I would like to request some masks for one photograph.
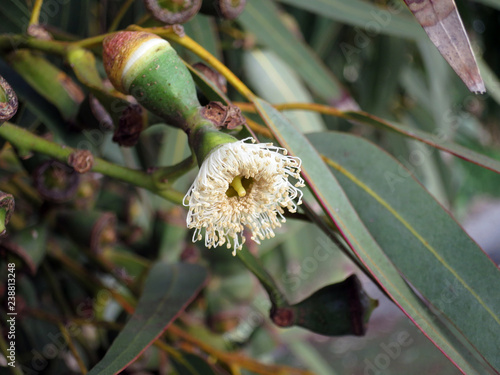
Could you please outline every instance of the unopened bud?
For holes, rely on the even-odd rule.
[[[188,118],[195,113],[200,106],[196,93],[194,82],[189,71],[170,44],[165,40],[153,34],[142,32],[122,31],[105,38],[103,45],[103,55],[104,65],[108,76],[113,85],[121,92],[134,96],[140,104],[152,112],[164,118],[169,124],[183,128]]]

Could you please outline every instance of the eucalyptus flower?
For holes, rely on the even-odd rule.
[[[304,187],[304,182],[300,175],[301,159],[287,155],[287,151],[270,143],[256,143],[252,137],[242,140],[220,144],[207,154],[200,167],[198,175],[184,198],[184,205],[189,207],[187,218],[187,227],[195,229],[192,238],[193,242],[203,239],[203,230],[205,234],[205,246],[209,248],[225,245],[229,248],[233,247],[233,256],[245,243],[243,232],[246,226],[251,232],[251,239],[260,244],[262,239],[275,237],[274,230],[286,221],[284,215],[285,209],[293,213],[302,202],[302,193],[299,187]],[[290,177],[296,180],[295,185],[290,181]]]
[[[194,230],[193,241],[202,240],[204,231],[205,245],[209,248],[225,245],[233,250],[233,256],[245,243],[244,230],[246,226],[251,233],[251,239],[258,243],[263,239],[274,237],[274,232],[285,220],[285,209],[293,213],[301,203],[302,193],[299,188],[305,185],[300,175],[301,159],[287,155],[287,151],[270,143],[260,144],[249,138],[239,141],[227,133],[219,131],[219,126],[209,118],[197,98],[195,85],[190,73],[169,43],[155,35],[144,32],[121,31],[106,37],[103,43],[103,61],[108,76],[114,87],[123,93],[132,95],[144,107],[162,118],[170,125],[176,126],[186,132],[190,146],[197,158],[200,168],[199,173],[184,199],[184,205],[188,206],[187,227]],[[293,185],[290,179],[296,180]]]

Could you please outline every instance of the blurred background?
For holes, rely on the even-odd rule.
[[[353,1],[249,0],[243,13],[235,21],[199,14],[183,26],[186,33],[222,61],[259,95],[272,103],[315,102],[347,109],[358,108],[385,119],[434,134],[500,160],[500,84],[500,50],[497,37],[500,24],[500,0],[456,0],[488,90],[485,95],[472,94],[443,59],[402,1]],[[339,281],[356,271],[369,295],[379,300],[379,307],[372,313],[366,336],[329,338],[297,328],[283,330],[273,326],[268,317],[269,300],[254,277],[225,250],[205,250],[202,245],[193,245],[184,223],[184,210],[154,195],[93,174],[83,176],[74,199],[65,205],[68,210],[111,211],[117,213],[111,240],[100,245],[132,278],[150,260],[205,259],[213,275],[200,301],[195,303],[186,319],[193,324],[194,335],[214,335],[241,348],[262,362],[288,364],[320,374],[456,374],[460,373],[367,278],[312,224],[291,220],[271,239],[257,248],[262,260],[293,303],[300,300],[325,285]],[[329,129],[350,132],[375,142],[408,168],[444,207],[448,209],[495,262],[500,264],[500,175],[401,136],[334,117],[303,111],[286,111],[286,115],[294,126],[306,133]],[[6,54],[0,55],[0,73],[12,85],[20,99],[19,111],[12,121],[32,131],[53,133],[54,139],[76,147],[84,147],[113,162],[144,169],[177,163],[190,154],[184,133],[151,120],[135,148],[124,150],[111,140],[113,132],[85,116],[87,98],[73,113],[67,114],[27,83]],[[106,33],[125,1],[117,0],[46,1],[42,7],[39,23],[57,39],[70,40]],[[14,186],[23,198],[16,200],[18,216],[12,224],[15,233],[27,229],[45,233],[44,214],[55,203],[21,188],[27,184],[29,167],[14,161],[0,140],[0,187],[6,192]],[[72,304],[85,299],[86,291],[54,260],[43,262],[45,250],[40,249],[39,272],[20,281],[24,303],[34,309],[53,309],[49,275],[53,271]],[[27,28],[33,0],[3,0],[0,4],[0,33],[23,33]],[[61,229],[55,223],[47,233],[50,246],[60,247],[90,268],[92,263],[78,254],[84,240],[78,240],[79,221],[74,228]],[[27,315],[20,328],[28,359],[30,346],[42,351],[46,334],[53,326]],[[140,1],[134,1],[120,20],[118,30],[136,22],[145,27],[156,24]],[[62,355],[52,361],[47,374],[73,373],[75,364]],[[129,369],[126,373],[155,373],[155,354]],[[123,321],[125,315],[111,302],[102,314],[103,319]],[[175,183],[178,191],[186,191],[194,177],[193,171]],[[89,343],[102,349],[96,327],[85,333]],[[61,59],[50,56],[48,60],[78,82]],[[174,47],[190,65],[200,59],[178,46]],[[234,102],[243,100],[230,86],[227,94]],[[327,254],[326,258],[318,258],[318,249]]]

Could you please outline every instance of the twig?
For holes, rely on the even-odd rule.
[[[39,19],[41,8],[43,4],[43,0],[36,0],[34,5],[33,8],[29,22],[29,26],[33,25],[37,25],[39,23]]]
[[[141,171],[127,168],[111,163],[103,159],[98,158],[94,158],[94,163],[91,170],[126,182],[136,186],[144,188],[151,191],[164,198],[180,205],[183,198],[183,194],[170,188],[164,188],[157,186],[152,176]],[[75,149],[52,142],[37,136],[19,127],[7,122],[0,127],[0,136],[8,141],[19,149],[35,151],[49,156],[62,162],[66,163],[70,155],[76,151]]]
[[[78,278],[84,283],[93,287],[98,287],[107,290],[116,301],[121,305],[123,309],[129,313],[133,313],[134,309],[135,301],[132,297],[126,297],[113,289],[105,286],[100,280],[90,274],[79,264],[59,250],[55,250],[49,246],[48,254],[65,266],[65,268]]]
[[[59,328],[69,348],[75,359],[76,360],[82,374],[84,375],[88,372],[86,367],[82,359],[73,343],[69,334],[66,328],[63,324],[59,322],[58,324],[58,328]]]
[[[236,364],[243,368],[256,373],[264,375],[275,375],[279,374],[288,375],[312,375],[313,373],[306,370],[302,370],[286,366],[264,364],[237,353],[227,353],[214,348],[212,345],[205,343],[187,333],[175,325],[171,325],[168,329],[168,332],[190,343],[216,358],[222,362],[229,364]]]
[[[249,117],[245,117],[245,119],[248,125],[252,130],[261,135],[271,139],[274,138],[272,134],[269,129],[248,118]]]
[[[75,324],[80,326],[89,325],[100,328],[105,328],[111,330],[118,331],[123,328],[123,324],[109,321],[101,320],[91,320],[83,318],[78,318],[72,317],[68,318],[64,318],[60,316],[53,315],[44,310],[40,309],[32,308],[27,308],[26,311],[27,315],[31,316],[37,319],[46,321],[54,324],[55,325],[59,324],[63,319],[68,323]]]

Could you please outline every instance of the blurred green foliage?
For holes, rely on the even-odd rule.
[[[402,1],[343,1],[249,0],[243,13],[235,21],[200,13],[184,24],[184,32],[222,62],[256,94],[271,103],[319,103],[342,111],[357,110],[358,121],[313,110],[289,110],[267,124],[263,112],[247,111],[250,127],[265,141],[273,130],[274,142],[286,142],[294,153],[303,146],[305,132],[317,151],[330,160],[331,176],[336,175],[360,216],[359,226],[376,240],[366,248],[382,248],[388,259],[376,252],[369,253],[398,288],[422,316],[432,316],[430,339],[447,343],[449,362],[392,304],[387,294],[401,306],[342,231],[321,201],[321,183],[312,179],[299,219],[290,217],[273,239],[249,244],[238,259],[225,249],[206,250],[202,243],[193,244],[185,223],[185,212],[175,199],[166,200],[136,178],[123,183],[118,175],[92,172],[77,175],[65,165],[51,164],[50,154],[17,147],[0,134],[0,191],[14,195],[16,207],[7,227],[8,236],[0,239],[1,279],[7,281],[8,264],[16,264],[16,368],[1,360],[0,370],[14,374],[40,374],[114,373],[141,374],[238,374],[457,373],[457,367],[481,373],[496,373],[500,368],[476,342],[498,350],[499,312],[486,309],[499,304],[487,290],[490,280],[498,280],[498,272],[441,206],[463,217],[473,197],[484,195],[498,197],[500,125],[498,24],[500,4],[498,0],[456,1],[481,68],[489,93],[472,95],[443,59]],[[191,156],[185,134],[150,112],[144,118],[145,127],[133,148],[120,147],[113,139],[113,128],[131,99],[112,91],[103,70],[101,41],[85,45],[88,54],[78,60],[43,47],[47,39],[72,43],[136,24],[145,28],[163,25],[151,16],[141,1],[43,0],[37,27],[30,29],[32,45],[11,36],[26,35],[35,1],[8,0],[0,2],[0,75],[8,81],[21,102],[11,123],[65,147],[90,150],[94,158],[141,171],[149,178],[158,167],[174,165]],[[480,160],[459,145],[488,157],[493,168],[485,169],[407,137],[374,126],[369,113],[415,133],[442,136],[464,160]],[[196,80],[202,105],[212,96],[240,103],[248,100],[230,84],[224,96],[202,73]],[[373,307],[363,292],[342,294],[335,287],[355,272],[370,296],[381,300],[366,326],[352,328],[370,314]],[[358,177],[395,209],[396,214],[386,212],[335,167],[335,161]],[[276,313],[278,291],[285,312],[291,306],[305,306],[293,322],[286,325]],[[184,195],[197,171],[187,170],[171,187]],[[189,67],[201,61],[194,51],[178,44],[171,42]],[[402,180],[395,193],[389,192],[381,173],[390,173]],[[322,175],[311,168],[321,157],[304,153],[305,174]],[[436,244],[437,256],[425,263],[426,245]],[[422,232],[405,232],[400,215]],[[9,340],[4,329],[0,349],[6,359]],[[2,327],[9,317],[6,302],[0,309]],[[296,324],[336,338],[322,336],[301,328],[278,328]],[[248,135],[247,127],[231,131],[241,138]],[[336,321],[328,320],[326,311],[340,311]],[[72,196],[59,198],[70,182]],[[37,181],[56,194],[43,194]],[[0,289],[0,299],[7,301],[6,287]],[[351,205],[347,199],[329,205]],[[476,320],[485,315],[493,324]],[[419,293],[406,286],[404,277]]]

